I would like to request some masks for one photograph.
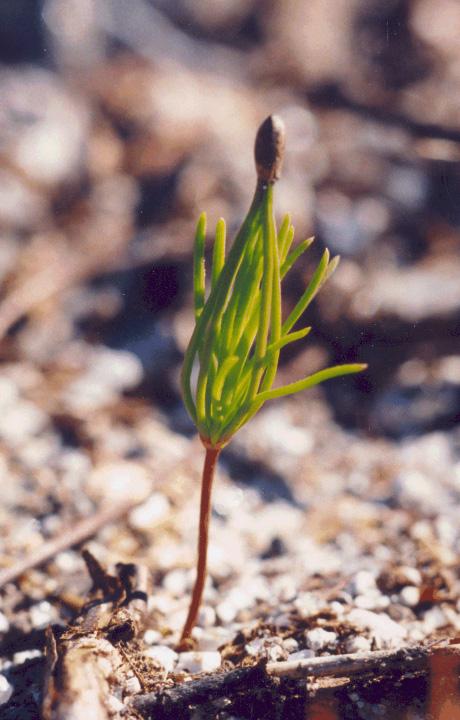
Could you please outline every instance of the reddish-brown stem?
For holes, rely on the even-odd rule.
[[[206,577],[207,557],[212,486],[218,457],[220,452],[220,448],[212,447],[206,447],[206,453],[202,477],[198,545],[197,574],[187,617],[182,633],[180,644],[182,644],[189,639],[196,622],[202,598]]]

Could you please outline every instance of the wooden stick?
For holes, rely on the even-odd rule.
[[[61,552],[81,543],[97,533],[100,529],[124,516],[139,503],[146,499],[119,503],[104,507],[91,516],[82,520],[72,527],[66,530],[61,534],[45,542],[28,556],[16,562],[10,567],[0,571],[0,588],[7,584],[15,581],[27,571],[43,564]]]
[[[413,671],[423,669],[429,659],[440,655],[452,657],[457,657],[460,664],[460,645],[444,643],[440,645],[406,647],[394,650],[385,650],[320,657],[295,661],[276,662],[268,663],[266,667],[267,674],[277,678],[338,677],[352,677],[357,674],[376,673],[381,675],[396,668],[406,671]]]

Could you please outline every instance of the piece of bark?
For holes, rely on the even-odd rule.
[[[84,556],[93,584],[90,597],[75,622],[56,640],[49,630],[47,641],[47,664],[42,709],[43,720],[112,720],[122,717],[129,720],[139,717],[136,710],[127,708],[123,702],[124,698],[140,690],[140,683],[128,660],[127,644],[140,634],[147,606],[148,590],[148,572],[143,568],[130,564],[118,564],[114,575],[107,573],[89,552],[85,551]]]

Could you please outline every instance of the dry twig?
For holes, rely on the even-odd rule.
[[[27,571],[43,564],[51,559],[59,553],[81,543],[97,533],[100,529],[124,516],[142,500],[119,503],[104,507],[91,516],[82,520],[59,535],[47,541],[28,556],[16,562],[11,566],[0,571],[0,589],[8,583],[16,581]]]
[[[457,659],[460,667],[460,645],[444,643],[439,645],[406,647],[395,650],[382,650],[312,658],[303,660],[267,663],[266,672],[273,677],[294,679],[312,677],[316,678],[325,677],[351,677],[364,674],[382,675],[397,669],[401,674],[428,669],[428,662],[434,657],[444,656]]]

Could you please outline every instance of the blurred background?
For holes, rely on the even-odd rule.
[[[270,639],[276,613],[289,613],[304,630],[318,624],[336,644],[314,650],[347,652],[391,647],[460,632],[460,428],[460,0],[57,0],[0,0],[0,531],[0,573],[3,577],[0,617],[0,656],[12,657],[19,670],[11,685],[30,684],[24,670],[24,648],[40,655],[34,632],[69,620],[88,588],[88,576],[70,530],[90,514],[99,519],[88,546],[101,563],[140,562],[152,569],[155,591],[151,599],[149,643],[174,643],[183,622],[193,579],[202,448],[180,400],[179,377],[182,358],[192,330],[192,248],[196,219],[207,210],[210,232],[221,215],[233,236],[248,209],[255,183],[253,146],[256,129],[269,113],[279,113],[287,126],[284,173],[275,190],[277,215],[291,212],[298,241],[315,234],[316,243],[286,278],[284,305],[290,311],[326,246],[343,261],[303,320],[314,328],[307,340],[283,349],[278,383],[294,381],[330,363],[367,362],[369,370],[264,407],[222,454],[214,496],[209,586],[197,636],[203,647],[216,650],[233,639],[238,628],[260,622],[261,606],[269,625],[260,631]],[[56,537],[64,550],[32,570],[34,554]],[[100,513],[112,502],[127,502],[123,518],[109,524]],[[391,719],[398,703],[388,694]],[[315,619],[324,600],[327,613]],[[307,647],[302,629],[299,648]]]
[[[191,330],[191,254],[195,220],[204,209],[212,226],[222,214],[234,232],[246,212],[254,187],[252,149],[255,130],[268,113],[280,113],[287,127],[287,154],[282,180],[277,188],[277,213],[291,212],[299,239],[315,233],[315,246],[287,283],[286,307],[291,306],[325,245],[342,256],[341,266],[308,315],[315,331],[310,340],[284,352],[281,380],[293,380],[329,362],[368,361],[369,372],[322,386],[334,418],[345,427],[395,439],[453,427],[458,419],[460,402],[459,312],[460,304],[460,40],[460,2],[456,0],[308,0],[214,0],[2,0],[0,7],[0,250],[2,362],[21,359],[40,369],[61,388],[77,370],[86,367],[85,382],[69,385],[66,408],[102,406],[115,388],[154,403],[175,430],[192,433],[178,391],[179,364]]]

